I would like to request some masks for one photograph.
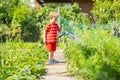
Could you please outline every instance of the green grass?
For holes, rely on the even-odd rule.
[[[1,54],[0,59],[0,80],[39,80],[40,76],[44,74],[45,68],[45,63],[47,58],[47,54],[45,49],[43,45],[39,43],[32,43],[16,42],[8,42],[4,43],[0,43],[0,56]]]

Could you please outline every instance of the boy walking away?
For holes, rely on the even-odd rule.
[[[58,17],[58,13],[56,12],[51,12],[49,16],[50,18],[50,22],[46,25],[44,33],[44,41],[46,45],[46,49],[49,51],[48,62],[46,62],[51,64],[52,63],[58,63],[58,61],[54,59],[54,53],[56,50],[57,36],[58,32],[60,32],[60,29],[57,23],[56,22]]]

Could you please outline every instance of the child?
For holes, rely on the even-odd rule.
[[[49,56],[48,60],[49,58],[48,63],[58,63],[58,61],[54,59],[54,53],[56,50],[57,37],[57,33],[61,31],[60,30],[58,24],[56,22],[58,17],[58,13],[56,12],[51,12],[49,18],[50,16],[50,22],[46,25],[44,35],[44,41],[46,45],[46,47],[49,52]]]

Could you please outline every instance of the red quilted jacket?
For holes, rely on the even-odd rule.
[[[56,43],[57,41],[57,32],[60,31],[58,24],[55,23],[51,24],[53,23],[49,23],[46,25],[45,32],[45,37],[46,43]]]

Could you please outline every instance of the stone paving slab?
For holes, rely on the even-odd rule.
[[[52,73],[50,74],[55,73],[60,73],[67,72],[66,68],[66,64],[64,63],[60,64],[53,65],[55,64],[46,66],[46,72],[48,73]]]
[[[75,80],[70,77],[62,76],[51,75],[53,76],[44,76],[44,79],[41,80]]]

